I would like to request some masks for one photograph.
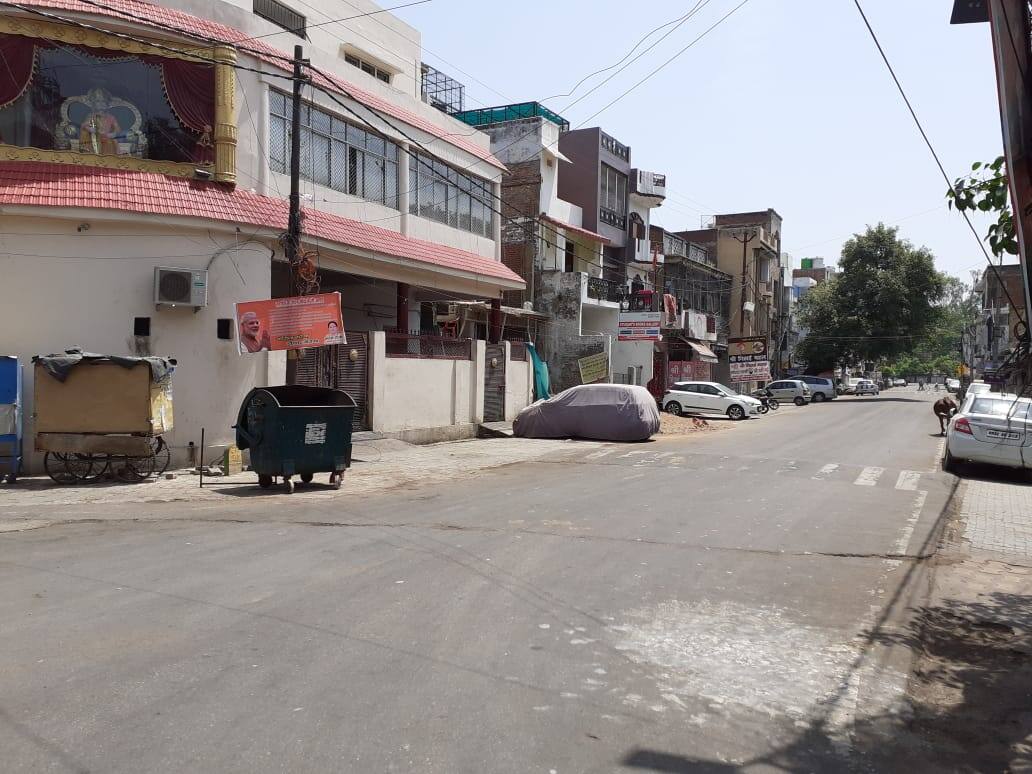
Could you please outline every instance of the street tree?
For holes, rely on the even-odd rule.
[[[993,216],[997,219],[988,227],[986,238],[994,255],[1001,258],[1006,254],[1017,255],[1019,251],[1012,213],[1009,203],[1009,189],[1005,158],[1001,156],[989,163],[975,162],[969,175],[956,178],[953,187],[946,193],[948,206],[955,207],[960,211],[979,211]]]
[[[840,274],[836,279],[815,288],[800,303],[800,320],[809,332],[797,349],[796,356],[806,362],[810,371],[822,371],[863,361],[880,362],[900,356],[933,331],[943,318],[941,304],[947,287],[943,275],[936,271],[932,254],[925,248],[918,248],[898,236],[898,229],[879,224],[845,242],[839,263]]]

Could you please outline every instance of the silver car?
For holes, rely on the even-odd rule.
[[[768,384],[765,389],[781,402],[790,401],[794,402],[798,406],[803,406],[810,402],[812,395],[809,385],[804,382],[797,379],[783,379]]]
[[[1032,475],[1032,400],[1014,395],[982,392],[968,394],[961,407],[949,423],[942,464],[946,471],[955,471],[958,462],[968,460],[1026,470],[1026,476]]]

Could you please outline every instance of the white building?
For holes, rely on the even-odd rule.
[[[500,262],[499,180],[504,167],[490,152],[488,138],[424,102],[419,32],[385,12],[326,25],[327,20],[380,10],[372,2],[290,4],[272,0],[178,0],[159,6],[137,0],[115,0],[87,8],[75,0],[25,0],[33,14],[6,7],[0,17],[0,51],[11,76],[0,92],[0,351],[28,358],[77,346],[93,352],[167,355],[178,359],[174,388],[176,428],[169,441],[179,453],[205,429],[216,445],[228,443],[239,400],[254,385],[284,383],[286,364],[284,353],[237,355],[233,303],[294,294],[280,239],[287,224],[290,70],[294,44],[303,44],[313,83],[303,89],[302,179],[303,247],[318,266],[322,291],[341,291],[348,342],[336,364],[300,358],[302,375],[326,367],[358,394],[364,427],[385,432],[474,423],[500,408],[485,396],[485,345],[409,339],[380,331],[426,329],[437,324],[440,301],[499,300],[503,291],[523,288],[523,280]],[[155,304],[155,266],[207,271],[207,303],[199,306]],[[529,366],[506,358],[503,415],[510,416],[527,401]],[[437,379],[449,397],[420,412],[424,395],[409,389],[414,383],[434,392]],[[26,435],[32,439],[31,376],[27,376]],[[377,375],[375,363],[404,356]]]

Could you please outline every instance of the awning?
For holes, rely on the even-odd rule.
[[[685,340],[688,345],[693,349],[701,362],[712,363],[718,363],[719,360],[713,351],[703,344],[688,340]]]

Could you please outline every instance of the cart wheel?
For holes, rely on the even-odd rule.
[[[302,482],[306,484],[311,483],[314,478],[314,474],[310,473],[302,473],[299,477]]]
[[[44,467],[49,476],[57,483],[66,484],[82,481],[87,483],[97,480],[106,468],[106,457],[97,457],[87,454],[68,454],[53,452],[46,452],[44,459]]]
[[[259,474],[258,479],[258,483],[261,488],[266,489],[270,488],[273,483],[273,478],[271,475],[263,474]]]
[[[70,484],[75,482],[75,476],[67,470],[65,464],[66,460],[64,455],[56,452],[46,452],[44,458],[44,468],[47,473],[56,483],[63,484]]]
[[[294,493],[295,489],[295,484],[293,480],[287,478],[284,482],[285,488],[288,494]]]
[[[108,455],[76,454],[67,456],[70,458],[75,458],[74,465],[74,473],[77,479],[85,483],[93,483],[100,480],[108,470],[110,459]]]
[[[164,440],[162,436],[156,436],[150,440],[151,448],[155,458],[155,472],[159,477],[165,473],[169,466],[171,461],[171,448]]]
[[[141,482],[145,480],[155,472],[156,462],[156,458],[153,453],[147,456],[129,457],[123,458],[123,466],[120,471],[120,474],[123,479],[130,482]]]
[[[338,490],[342,487],[343,475],[343,471],[333,473],[330,478],[330,482],[334,489]]]

